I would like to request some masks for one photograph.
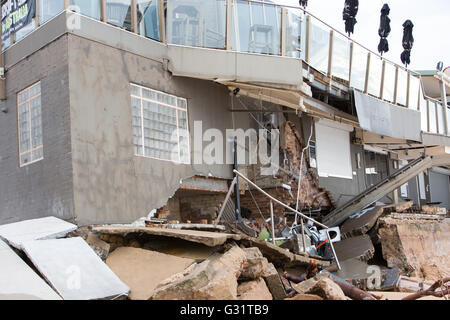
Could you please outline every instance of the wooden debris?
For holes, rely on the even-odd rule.
[[[426,296],[443,297],[450,295],[450,277],[437,281],[433,284],[427,289],[425,290],[421,290],[402,299],[403,300],[417,300],[418,298]]]

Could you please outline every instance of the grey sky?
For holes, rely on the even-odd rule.
[[[351,38],[370,49],[376,52],[379,41],[378,30],[380,18],[380,11],[384,3],[388,3],[391,9],[390,17],[392,31],[388,38],[390,51],[383,56],[394,62],[401,64],[400,55],[403,50],[401,43],[403,31],[402,24],[409,18],[414,24],[413,34],[415,41],[411,57],[411,69],[420,70],[434,70],[438,61],[443,61],[445,66],[450,66],[450,0],[359,0],[359,9],[355,31]],[[345,29],[342,14],[345,0],[310,0],[306,10],[343,33]],[[272,0],[277,3],[291,5],[298,5],[299,0]]]

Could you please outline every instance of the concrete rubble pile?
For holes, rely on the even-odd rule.
[[[324,300],[443,299],[448,297],[450,281],[448,268],[450,224],[447,219],[421,219],[421,214],[413,213],[403,204],[397,209],[391,206],[377,206],[350,218],[340,228],[334,229],[338,234],[332,240],[338,257],[339,268],[326,240],[324,246],[329,248],[312,255],[286,245],[291,239],[276,244],[240,233],[225,233],[222,228],[184,224],[175,226],[163,223],[149,227],[139,227],[132,225],[91,226],[79,227],[55,218],[36,219],[0,226],[2,268],[8,272],[0,277],[0,299],[68,299],[193,300]],[[405,213],[396,212],[401,210],[410,211]]]

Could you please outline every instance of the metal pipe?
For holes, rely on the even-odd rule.
[[[271,219],[272,235],[272,242],[275,246],[276,241],[275,240],[275,233],[274,220],[274,216],[273,203],[271,199],[270,204],[270,209]]]
[[[225,49],[228,50],[232,50],[232,29],[233,31],[232,24],[232,11],[233,5],[232,0],[226,0],[226,38]]]
[[[239,179],[237,175],[235,177],[236,181],[235,188],[235,196],[236,202],[235,201],[236,208],[235,206],[236,214],[236,221],[240,223],[242,220],[240,202],[240,200]],[[237,143],[237,138],[235,138],[234,141],[234,161],[233,170],[236,174],[238,168]]]

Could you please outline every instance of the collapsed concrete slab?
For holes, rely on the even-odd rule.
[[[102,227],[97,227],[93,228],[93,231],[101,234],[109,234],[126,236],[127,234],[138,233],[162,237],[176,238],[189,241],[203,244],[211,247],[223,245],[227,240],[232,239],[238,240],[242,237],[238,235],[193,230],[183,230],[159,228],[124,226],[106,226]]]
[[[348,260],[354,258],[356,258],[362,261],[367,261],[373,257],[375,250],[371,240],[368,235],[364,235],[345,239],[339,242],[334,243],[335,250],[339,260],[342,261]]]
[[[5,243],[0,239],[0,300],[14,300],[18,299],[23,300],[61,300],[60,296],[41,278]]]
[[[129,296],[130,300],[148,300],[151,296],[159,283],[176,274],[183,271],[195,262],[194,260],[181,258],[153,251],[129,247],[121,247],[112,252],[108,257],[106,263],[111,269],[123,282],[129,286],[131,290]]]
[[[183,272],[175,275],[159,284],[152,297],[153,300],[237,300],[237,295],[238,279],[244,267],[246,260],[246,254],[242,249],[235,245],[224,254],[215,254],[210,258],[199,264],[194,264]]]
[[[243,244],[247,247],[257,247],[261,252],[268,260],[276,265],[282,265],[286,264],[302,266],[308,266],[313,262],[322,267],[326,267],[330,266],[330,261],[321,260],[310,257],[307,255],[301,255],[295,254],[286,249],[281,248],[269,242],[246,236],[242,236],[242,240],[238,242]]]
[[[22,243],[23,250],[37,269],[59,294],[66,300],[83,300],[116,298],[122,296],[127,295],[130,289],[119,279],[97,255],[81,237],[51,240],[35,240]]]
[[[76,230],[77,226],[55,217],[54,216],[29,220],[3,225],[0,226],[0,238],[4,239],[12,246],[18,249],[22,249],[22,243],[32,240],[40,240],[61,238],[65,236],[70,232]]]
[[[382,250],[383,256],[389,267],[399,269],[405,273],[420,278],[435,281],[450,276],[450,224],[431,220],[413,219],[394,219],[388,217],[380,219],[380,227],[378,231],[381,239]]]
[[[357,217],[353,218],[349,218],[342,226],[340,230],[342,238],[346,239],[351,237],[363,235],[367,233],[376,223],[378,219],[384,212],[384,207],[378,206]]]

